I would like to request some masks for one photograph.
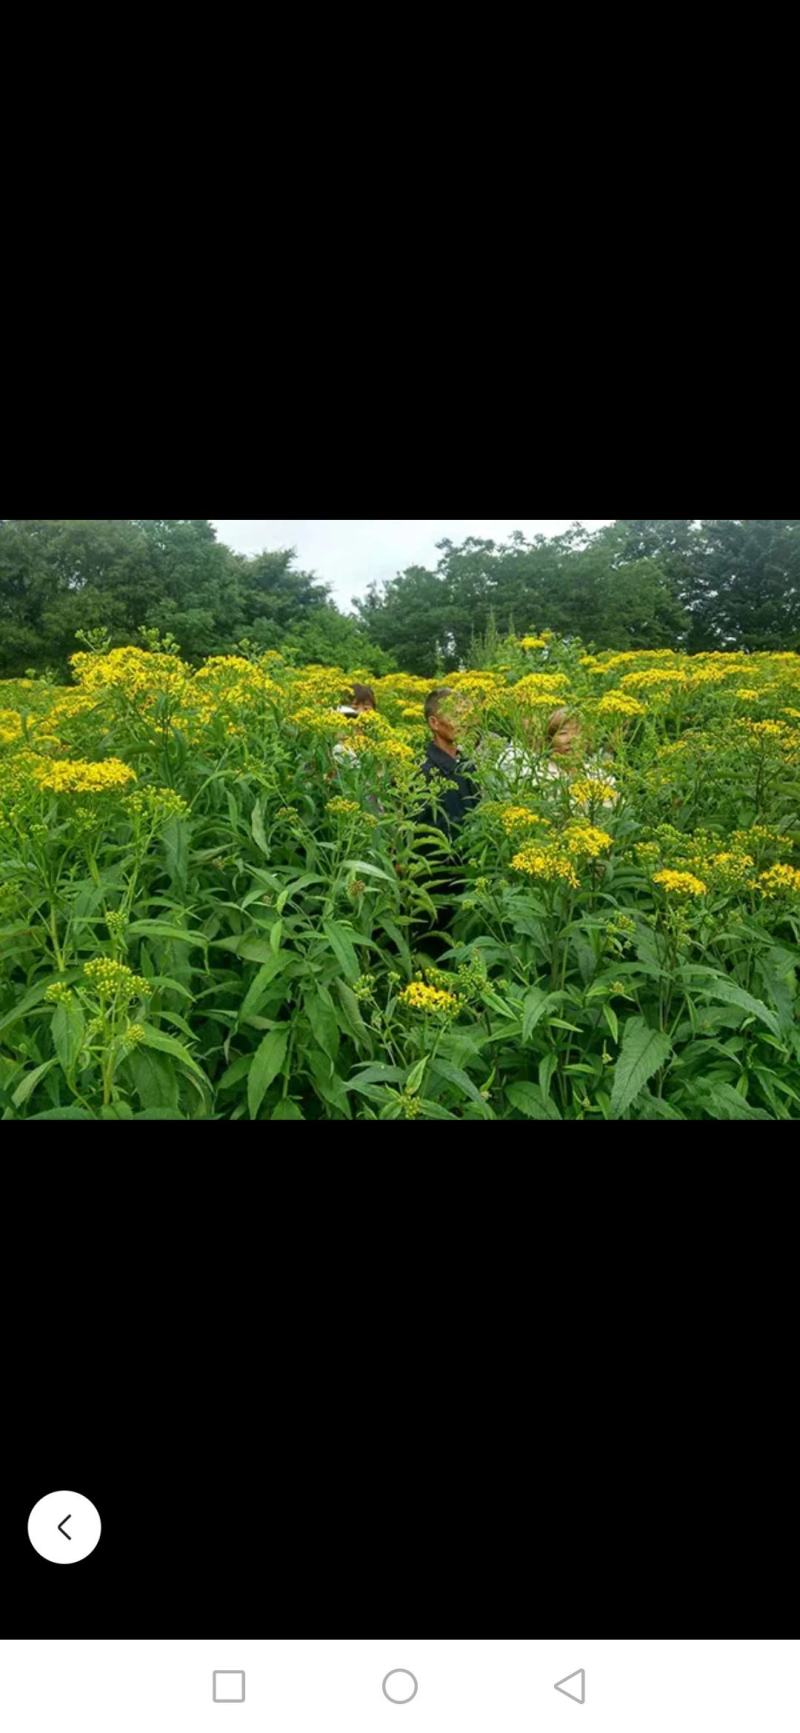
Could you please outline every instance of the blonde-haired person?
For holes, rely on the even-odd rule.
[[[509,745],[498,760],[497,769],[511,791],[566,778],[576,780],[585,778],[603,780],[613,789],[615,784],[603,758],[598,755],[585,758],[582,753],[583,729],[578,712],[568,707],[559,707],[550,714],[546,727],[547,758],[534,744],[532,723],[522,724],[526,742],[525,746]],[[614,805],[614,796],[603,799],[602,806],[609,808]]]

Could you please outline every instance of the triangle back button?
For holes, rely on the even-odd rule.
[[[585,1669],[580,1668],[555,1684],[555,1689],[571,1699],[581,1704],[585,1704],[585,1686],[586,1680]]]

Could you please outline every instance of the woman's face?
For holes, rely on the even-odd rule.
[[[551,752],[555,755],[560,756],[567,755],[576,748],[580,737],[580,725],[577,720],[573,719],[564,723],[553,736],[551,742]]]

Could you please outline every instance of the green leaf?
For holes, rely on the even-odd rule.
[[[266,990],[274,978],[285,970],[290,963],[297,961],[296,957],[289,952],[275,954],[269,947],[269,954],[250,985],[240,1008],[240,1018],[249,1017],[266,995]]]
[[[724,1082],[716,1082],[707,1087],[698,1082],[694,1086],[698,1100],[717,1118],[736,1120],[756,1120],[774,1122],[775,1116],[764,1110],[752,1107],[736,1089]]]
[[[273,925],[270,930],[269,939],[270,947],[273,953],[277,954],[280,947],[283,930],[283,921],[280,917]]]
[[[381,879],[394,886],[397,882],[395,877],[371,864],[360,860],[347,860],[344,864],[345,869],[359,872]]]
[[[323,997],[321,993],[312,991],[306,994],[305,1007],[313,1035],[323,1052],[334,1062],[337,1058],[340,1042],[339,1030],[332,1004],[327,997]]]
[[[352,929],[346,928],[340,923],[323,920],[322,927],[329,944],[335,955],[348,981],[353,981],[357,979],[361,971],[352,941]]]
[[[142,1108],[146,1110],[164,1109],[177,1110],[179,1089],[178,1074],[166,1055],[137,1046],[129,1056],[128,1062],[135,1089]]]
[[[545,1101],[549,1097],[551,1081],[558,1065],[558,1056],[552,1052],[545,1055],[540,1062],[538,1071],[540,1088]]]
[[[74,1067],[83,1044],[85,1029],[85,1020],[82,1008],[78,1002],[74,1000],[58,1004],[54,1013],[51,1025],[51,1032],[56,1052],[65,1075],[69,1076]]]
[[[331,1063],[321,1052],[314,1051],[307,1055],[307,1064],[314,1080],[315,1086],[322,1099],[336,1110],[343,1118],[352,1119],[352,1113],[346,1090],[337,1074],[333,1070]]]
[[[736,983],[721,977],[716,980],[699,987],[698,991],[719,1002],[736,1006],[764,1023],[776,1037],[782,1033],[779,1018],[760,1000],[754,997]]]
[[[272,1030],[264,1037],[253,1058],[248,1075],[247,1096],[251,1119],[255,1119],[265,1095],[270,1086],[283,1067],[289,1038],[289,1028],[286,1024],[280,1029]]]
[[[226,1090],[234,1086],[247,1076],[252,1062],[252,1052],[239,1057],[228,1066],[217,1085],[218,1090]]]
[[[33,1093],[38,1084],[57,1062],[56,1058],[52,1057],[25,1075],[12,1096],[12,1102],[15,1107],[22,1107]]]
[[[533,1083],[521,1081],[507,1086],[506,1095],[512,1106],[528,1118],[539,1120],[560,1120],[562,1116],[554,1102],[545,1098],[540,1088]]]
[[[154,1106],[133,1114],[134,1120],[171,1121],[185,1121],[185,1116],[177,1109],[165,1106],[160,1107]]]
[[[322,874],[306,873],[284,886],[276,900],[275,906],[278,914],[282,914],[287,901],[299,891],[306,888],[315,883],[323,884],[328,882]]]
[[[548,996],[540,987],[534,987],[526,995],[523,1001],[522,1036],[523,1041],[527,1042],[548,1005]]]
[[[486,1116],[490,1116],[490,1110],[483,1098],[478,1088],[463,1069],[443,1058],[441,1054],[437,1054],[435,1059],[432,1063],[430,1076],[441,1076],[442,1080],[452,1084],[463,1092],[473,1103],[481,1108]]]
[[[342,1085],[346,1089],[357,1089],[363,1086],[379,1083],[392,1082],[402,1083],[406,1074],[404,1069],[394,1065],[379,1063],[366,1067]]]
[[[71,1104],[51,1109],[29,1116],[30,1122],[37,1121],[66,1120],[92,1120],[92,1114],[79,1106]]]
[[[128,929],[129,934],[165,939],[169,941],[185,943],[191,946],[207,947],[207,941],[203,933],[193,932],[169,923],[153,920],[142,920],[131,923]]]
[[[625,1023],[620,1053],[615,1066],[611,1105],[612,1118],[619,1118],[625,1113],[647,1082],[672,1054],[671,1042],[665,1034],[651,1029],[641,1017],[631,1017]]]
[[[345,1024],[357,1043],[362,1045],[367,1033],[361,1014],[359,1002],[352,990],[344,981],[338,980],[335,983],[337,993],[342,1003]]]
[[[615,1043],[619,1042],[619,1027],[617,1015],[610,1005],[607,1003],[603,1005],[603,1015]]]
[[[48,980],[40,983],[28,993],[0,1019],[0,1034],[4,1033],[18,1021],[26,1016],[28,1011],[41,1003],[49,986],[54,983]],[[75,969],[62,977],[63,984],[70,984],[77,979],[82,971]]]
[[[258,799],[255,803],[251,817],[251,832],[258,847],[265,856],[269,858],[270,852],[264,828],[263,813],[263,799]]]
[[[304,1117],[302,1112],[297,1103],[289,1098],[286,1098],[278,1101],[271,1115],[272,1121],[284,1121],[289,1120],[302,1121]]]
[[[195,1076],[208,1087],[208,1080],[202,1070],[182,1043],[175,1038],[168,1035],[146,1023],[143,1027],[142,1045],[170,1055],[181,1062]]]
[[[416,1094],[421,1086],[428,1062],[428,1055],[426,1054],[411,1067],[405,1082],[405,1092],[411,1095]]]

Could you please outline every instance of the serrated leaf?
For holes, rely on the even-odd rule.
[[[544,1096],[539,1086],[530,1082],[520,1081],[506,1086],[506,1096],[514,1107],[528,1118],[539,1120],[561,1120],[562,1116],[554,1102]]]
[[[266,1092],[283,1067],[289,1038],[289,1028],[287,1024],[279,1029],[271,1030],[263,1039],[253,1058],[248,1075],[247,1096],[251,1119],[255,1119]]]
[[[781,1027],[778,1017],[760,1000],[754,997],[736,983],[721,977],[701,987],[697,990],[721,1003],[736,1006],[764,1023],[773,1035],[777,1037],[781,1035]]]
[[[651,1029],[641,1017],[632,1017],[625,1022],[620,1052],[615,1067],[611,1103],[611,1118],[619,1118],[624,1114],[650,1079],[672,1054],[671,1042],[665,1034]]]

